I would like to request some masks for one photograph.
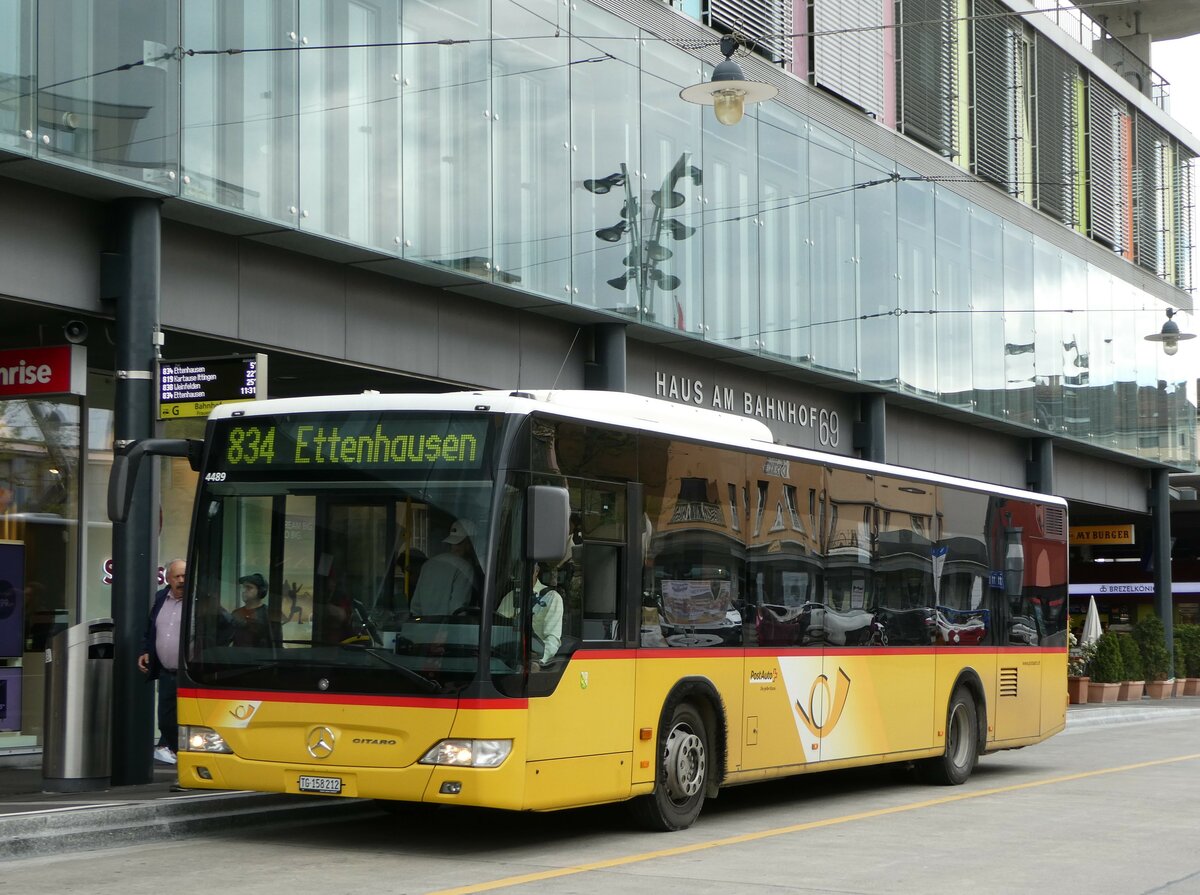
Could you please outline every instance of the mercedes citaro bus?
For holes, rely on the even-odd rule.
[[[655,829],[681,830],[723,786],[825,770],[891,762],[910,763],[930,781],[955,785],[967,779],[981,754],[1036,743],[1065,728],[1067,533],[1066,504],[1054,497],[783,446],[756,420],[623,393],[478,391],[437,395],[381,395],[286,399],[224,405],[212,413],[203,442],[144,441],[115,466],[109,512],[123,514],[129,482],[143,454],[187,455],[200,473],[190,546],[185,633],[179,685],[179,782],[189,788],[243,789],[538,811],[629,800],[638,819]],[[245,582],[266,583],[261,606]]]

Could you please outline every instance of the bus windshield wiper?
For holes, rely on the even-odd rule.
[[[440,689],[440,684],[426,677],[411,669],[400,660],[389,653],[374,647],[365,647],[350,645],[343,645],[344,649],[365,653],[400,672],[403,677],[431,693]]]

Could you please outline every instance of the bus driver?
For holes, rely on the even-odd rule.
[[[558,588],[558,571],[556,567],[540,564],[534,564],[532,576],[532,616],[531,620],[533,639],[531,650],[534,654],[534,667],[543,667],[552,661],[561,644],[563,617],[563,600]],[[496,614],[511,619],[515,613],[516,591],[510,591],[499,604]]]

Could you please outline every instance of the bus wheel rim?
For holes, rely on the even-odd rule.
[[[685,801],[695,796],[700,790],[703,784],[706,768],[706,756],[703,742],[687,725],[679,725],[672,730],[666,743],[666,788],[671,799],[678,801]]]
[[[956,704],[953,709],[948,727],[948,746],[947,751],[952,764],[957,767],[965,766],[967,760],[967,749],[969,738],[966,728],[967,719],[962,704]]]

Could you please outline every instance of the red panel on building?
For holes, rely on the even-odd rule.
[[[83,346],[73,345],[24,348],[0,350],[0,398],[7,398],[59,394],[84,394],[86,383],[86,352]]]

